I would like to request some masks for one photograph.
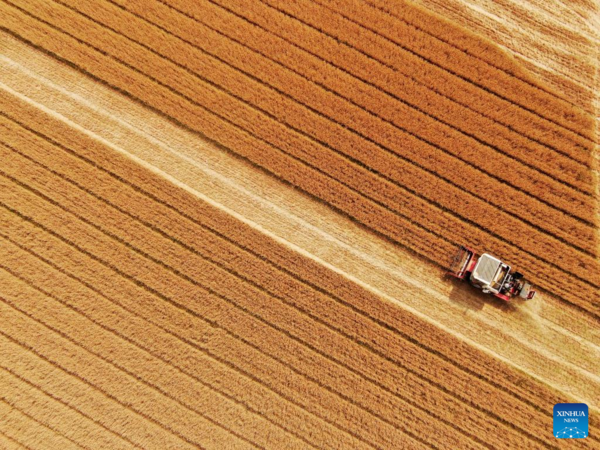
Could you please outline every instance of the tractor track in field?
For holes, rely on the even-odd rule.
[[[380,0],[364,0],[360,18],[356,6],[333,0],[256,1],[106,0],[94,6],[79,0],[0,2],[0,6],[0,222],[0,384],[9,388],[1,394],[0,445],[40,447],[40,436],[64,448],[367,448],[560,448],[550,433],[554,403],[580,400],[591,406],[589,441],[572,440],[574,449],[598,444],[600,383],[599,268],[589,118],[507,58],[490,61],[488,44],[455,30],[441,38],[419,9],[390,11]],[[498,304],[441,275],[455,244],[465,243],[508,255],[543,288],[534,303]],[[521,219],[509,199],[518,198],[532,213]],[[520,180],[497,171],[511,164]],[[529,95],[514,97],[517,85]],[[391,56],[404,55],[406,66]]]

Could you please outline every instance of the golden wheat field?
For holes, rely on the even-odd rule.
[[[600,114],[600,4],[589,0],[4,0],[0,1],[0,449],[453,449],[600,449],[600,228],[598,126]],[[539,291],[533,300],[501,301],[445,274],[459,244],[496,255],[527,276]],[[589,409],[589,435],[580,439],[557,439],[553,433],[553,406],[558,403],[585,403]]]

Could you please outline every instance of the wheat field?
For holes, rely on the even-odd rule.
[[[395,0],[2,0],[0,16],[0,448],[281,449],[469,449],[600,448],[600,286],[598,172],[599,12],[594,1]],[[527,275],[539,290],[534,300],[502,302],[444,275],[458,244],[497,255]],[[560,441],[552,435],[552,407],[559,402],[585,402],[590,409],[588,438]]]

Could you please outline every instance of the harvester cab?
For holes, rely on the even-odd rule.
[[[448,273],[453,276],[462,280],[467,279],[475,287],[482,290],[483,293],[491,294],[506,301],[516,296],[528,300],[534,298],[536,291],[531,289],[531,284],[527,282],[523,279],[523,275],[518,272],[511,272],[511,267],[492,255],[485,253],[479,256],[472,249],[461,246],[454,259]]]

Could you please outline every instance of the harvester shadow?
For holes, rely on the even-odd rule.
[[[513,302],[506,302],[488,294],[483,293],[466,282],[449,277],[445,280],[453,285],[449,297],[452,302],[462,307],[474,312],[482,310],[485,306],[495,308],[507,313],[514,313],[519,311]]]

